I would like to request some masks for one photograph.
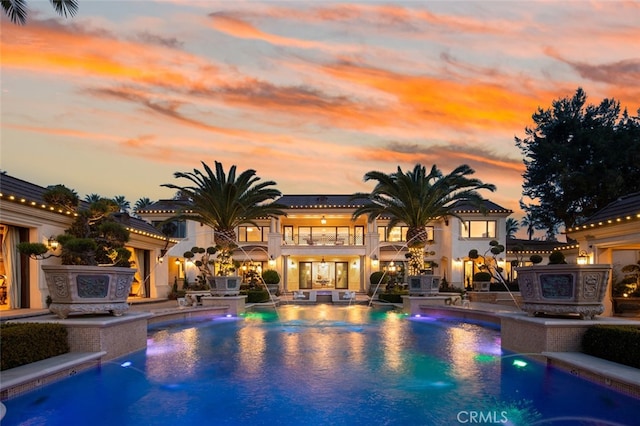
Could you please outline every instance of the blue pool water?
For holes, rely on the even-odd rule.
[[[360,306],[338,307],[319,305],[311,307],[286,306],[247,314],[244,318],[213,318],[201,321],[165,323],[150,328],[147,349],[5,402],[7,413],[1,425],[308,425],[427,425],[486,424],[523,425],[634,425],[640,422],[640,401],[584,381],[521,356],[501,352],[499,330],[486,325],[431,318],[411,318],[398,313]]]

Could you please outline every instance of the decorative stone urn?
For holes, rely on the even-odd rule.
[[[434,275],[427,274],[423,275],[409,276],[408,278],[409,296],[423,296],[434,295],[438,293],[440,285],[441,277]]]
[[[604,312],[603,300],[606,290],[611,269],[610,265],[604,264],[583,265],[571,264],[555,264],[551,265],[540,265],[517,268],[519,288],[523,301],[522,309],[532,316],[545,313],[550,314],[577,314],[583,319],[591,319]]]
[[[93,314],[107,312],[115,316],[119,316],[129,309],[127,299],[136,269],[124,267],[73,265],[42,265],[52,303],[49,307],[50,311],[56,314],[62,319],[67,318],[70,313]]]
[[[240,291],[241,277],[237,276],[215,276],[213,277],[209,277],[208,281],[211,288],[211,296],[235,296],[239,295]]]

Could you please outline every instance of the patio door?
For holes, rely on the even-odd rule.
[[[313,276],[312,273],[312,262],[299,262],[299,289],[311,289],[312,287]]]
[[[335,289],[348,289],[348,276],[349,268],[348,270],[349,262],[335,262]]]

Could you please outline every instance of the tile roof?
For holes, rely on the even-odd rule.
[[[7,201],[21,203],[31,207],[43,209],[68,215],[71,213],[46,204],[43,199],[43,195],[48,189],[3,173],[0,176],[0,199]],[[141,219],[125,214],[118,214],[117,219],[134,233],[151,236],[155,238],[166,238],[153,225]],[[80,200],[80,207],[87,207],[88,203]]]
[[[316,194],[301,194],[297,195],[284,195],[276,201],[285,205],[292,209],[313,209],[344,208],[353,209],[361,206],[368,200],[364,198],[352,200],[352,194],[334,194],[330,195]],[[160,200],[146,207],[139,213],[170,213],[189,206],[189,200]],[[468,202],[459,202],[454,205],[455,211],[460,213],[481,212],[478,207]],[[488,200],[484,200],[483,204],[485,209],[489,212],[494,213],[502,213],[511,214],[512,211],[504,208]]]
[[[568,232],[589,228],[593,228],[594,226],[619,224],[633,220],[640,220],[640,192],[635,192],[619,198],[600,210],[590,217],[584,222],[572,228],[567,229]]]

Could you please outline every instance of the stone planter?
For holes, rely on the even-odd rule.
[[[624,316],[640,316],[640,297],[613,297],[613,309],[616,314],[620,314]]]
[[[531,315],[546,313],[551,314],[577,314],[583,319],[590,319],[604,312],[603,300],[606,290],[611,269],[610,265],[593,265],[560,264],[556,265],[541,265],[517,268],[519,285],[523,303],[522,309]]]
[[[271,297],[276,297],[279,291],[279,283],[267,283],[269,284],[265,284],[265,285],[267,288]]]
[[[215,276],[208,279],[211,290],[211,296],[239,296],[240,290],[241,278],[237,276]]]
[[[437,294],[439,291],[441,277],[433,275],[420,275],[416,276],[409,276],[408,278],[409,296],[432,295]]]
[[[136,268],[112,267],[77,265],[42,265],[52,303],[49,307],[50,311],[56,314],[61,318],[67,318],[70,313],[94,314],[108,312],[115,316],[121,316],[129,307],[127,300]]]
[[[488,292],[490,289],[490,281],[473,281],[473,290],[476,291]]]

